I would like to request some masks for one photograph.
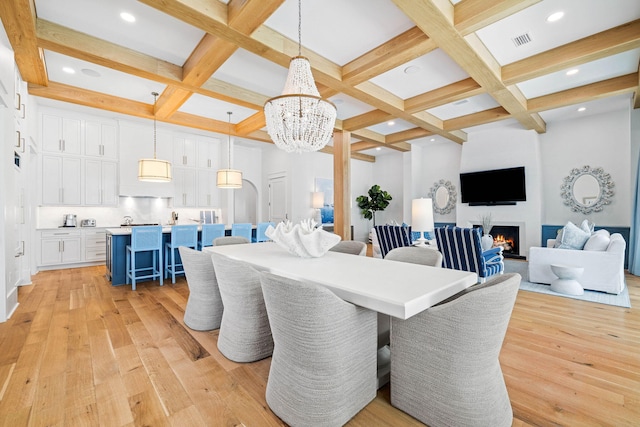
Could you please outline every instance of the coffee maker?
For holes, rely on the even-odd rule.
[[[63,217],[63,227],[76,227],[77,225],[77,215],[73,214],[65,214]]]

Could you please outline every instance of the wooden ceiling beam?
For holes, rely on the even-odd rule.
[[[349,131],[361,129],[381,123],[390,120],[394,118],[394,116],[384,111],[380,110],[373,110],[366,113],[343,120],[343,129]]]
[[[257,130],[263,129],[266,125],[266,120],[263,111],[259,111],[254,114],[246,119],[240,122],[236,125],[237,131],[239,135],[246,135],[251,133]]]
[[[405,32],[364,54],[358,58],[344,65],[342,69],[342,80],[352,85],[356,85],[426,54],[438,48],[433,41],[429,39],[427,35],[417,27],[413,27]]]
[[[0,19],[3,23],[6,34],[13,49],[15,60],[23,80],[41,85],[48,85],[48,78],[44,60],[44,54],[42,49],[38,45],[36,29],[36,15],[35,6],[33,0],[15,0],[11,1],[0,1]]]
[[[458,81],[437,89],[409,98],[405,100],[405,111],[412,112],[434,108],[443,105],[480,94],[485,93],[485,91],[473,78],[466,78],[466,79]]]
[[[490,94],[495,100],[520,121],[525,128],[542,132],[546,129],[542,120],[537,114],[528,114],[526,106],[513,87],[506,87],[502,81],[500,66],[479,38],[474,33],[464,37],[454,28],[454,6],[449,2],[434,0],[426,0],[418,2],[411,0],[393,0],[396,5],[409,17],[430,37],[436,42],[438,46]]]
[[[375,156],[366,155],[361,153],[357,153],[351,152],[350,157],[352,159],[364,161],[373,163],[377,162]],[[333,155],[335,151],[333,146],[326,146],[320,150],[318,151],[324,153]]]
[[[633,108],[635,109],[640,108],[640,64],[639,64],[637,76],[638,76],[637,83],[638,81],[638,86],[635,91],[634,93],[633,100]]]
[[[376,143],[368,141],[360,141],[351,144],[351,153],[355,152],[362,151],[379,147],[383,147],[383,144]]]
[[[284,0],[231,0],[228,4],[228,25],[231,27],[244,34],[250,35],[260,27],[284,2]]]
[[[504,107],[497,107],[495,108],[447,120],[444,123],[445,127],[452,129],[461,129],[494,122],[506,119],[512,117]]]
[[[502,67],[502,79],[506,85],[511,85],[592,61],[640,47],[640,20],[636,20],[585,38],[552,49]]]
[[[489,2],[485,0],[464,0],[454,5],[454,24],[459,33],[465,36],[511,15],[527,8],[541,1],[542,0],[493,0]]]
[[[567,106],[603,98],[637,91],[639,82],[637,73],[633,73],[599,82],[594,83],[583,86],[562,91],[547,95],[534,98],[528,100],[528,108],[533,112],[538,112]]]
[[[421,128],[414,128],[386,135],[385,140],[387,144],[392,144],[404,141],[407,141],[419,138],[433,135],[434,133]]]

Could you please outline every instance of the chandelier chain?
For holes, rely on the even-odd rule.
[[[298,56],[301,56],[301,29],[301,22],[302,18],[301,9],[301,0],[298,0],[298,37],[299,41],[298,48],[299,46],[298,52]]]
[[[231,118],[232,112],[227,112],[228,116],[228,169],[231,169],[231,147],[230,143],[231,133]]]
[[[158,92],[151,92],[154,97],[154,110],[153,112],[154,116],[153,127],[154,133],[153,131],[154,149],[154,159],[156,159],[156,143],[157,139],[156,122],[156,108]]]

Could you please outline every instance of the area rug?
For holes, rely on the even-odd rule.
[[[595,291],[585,290],[583,295],[576,296],[558,293],[550,290],[550,285],[545,284],[533,283],[528,281],[528,262],[511,260],[504,260],[505,266],[505,273],[518,273],[523,277],[519,288],[522,290],[541,293],[563,297],[605,304],[629,308],[631,307],[629,294],[626,286],[620,294],[616,295]]]

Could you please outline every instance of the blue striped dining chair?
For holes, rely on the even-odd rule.
[[[375,229],[382,257],[383,259],[390,250],[400,247],[411,246],[411,226],[406,226],[384,225],[375,226]]]

